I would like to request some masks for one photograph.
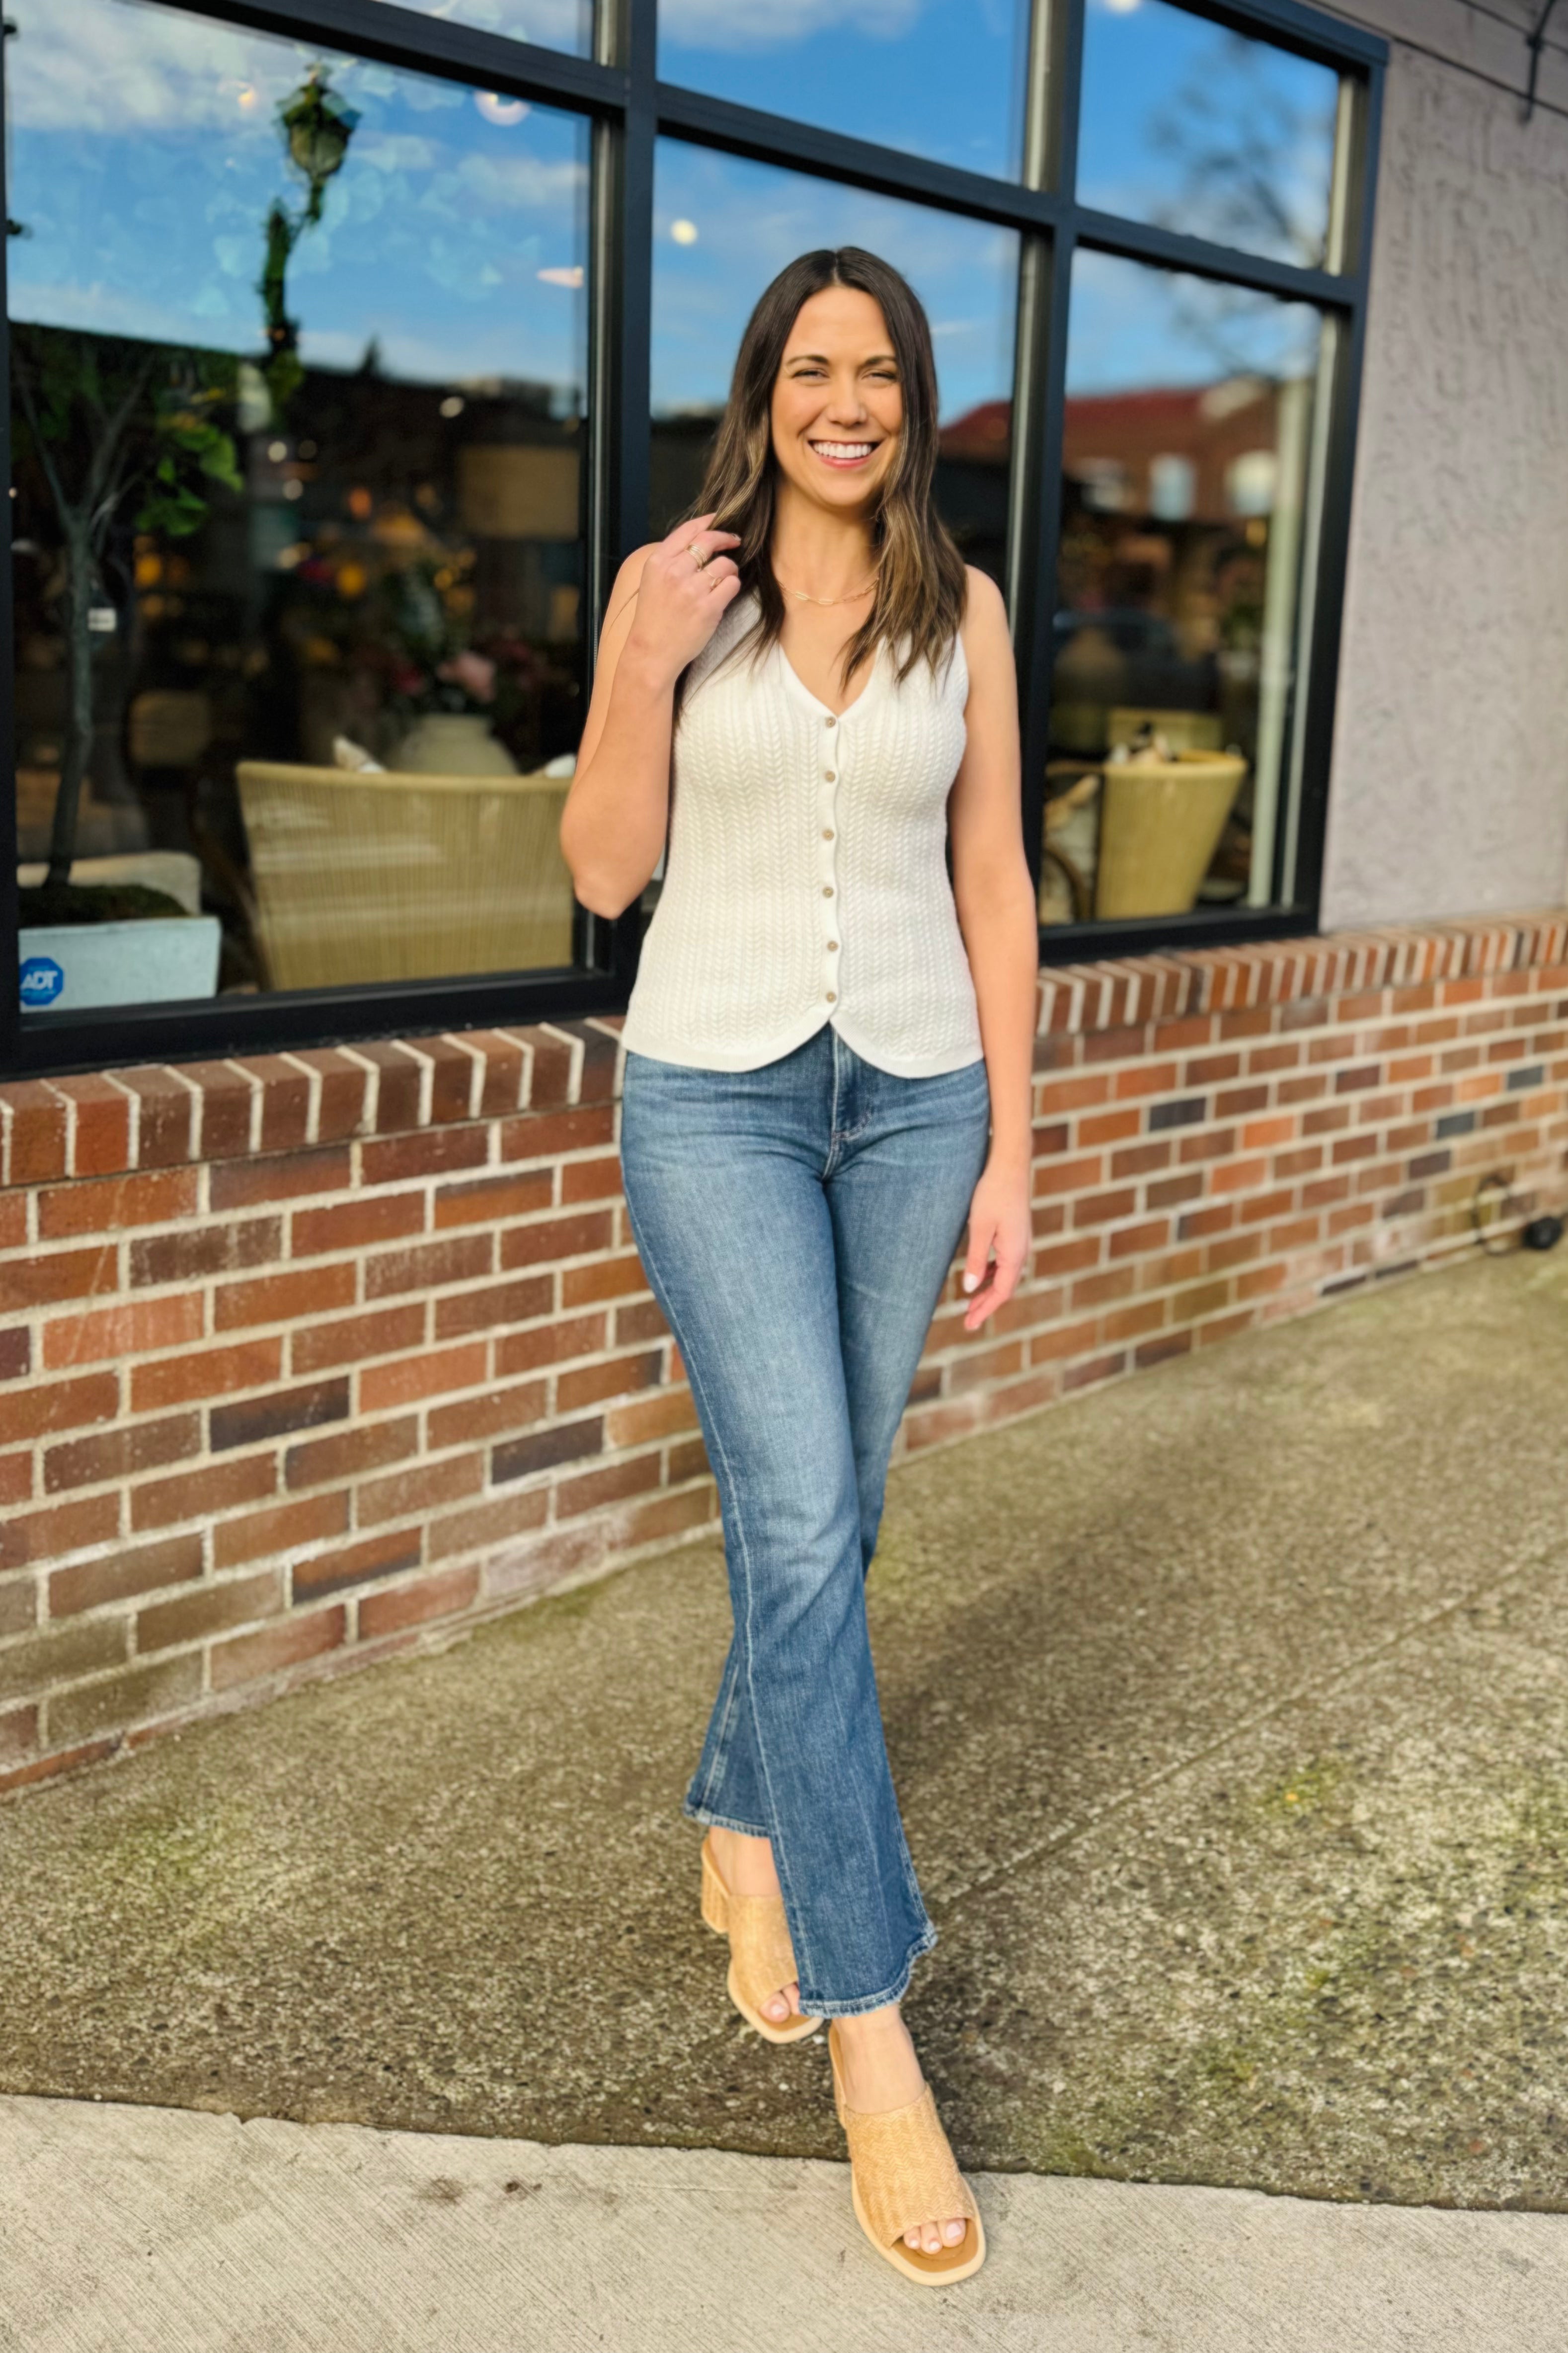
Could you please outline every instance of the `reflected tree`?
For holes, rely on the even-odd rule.
[[[233,410],[236,364],[226,356],[16,322],[12,330],[13,378],[20,416],[16,459],[37,462],[56,512],[61,534],[67,698],[60,776],[53,810],[46,883],[47,913],[61,913],[76,847],[81,792],[93,739],[93,645],[95,615],[104,610],[120,621],[106,575],[110,543],[135,499],[134,528],[186,537],[205,521],[213,485],[242,491],[233,437],[220,419]]]

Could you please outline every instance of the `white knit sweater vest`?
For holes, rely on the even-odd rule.
[[[754,597],[744,593],[731,605],[690,672],[674,754],[667,866],[622,1030],[626,1048],[663,1060],[720,1070],[752,1070],[794,1050],[829,1021],[863,1059],[898,1076],[929,1076],[965,1067],[983,1056],[974,988],[944,861],[947,798],[964,751],[968,673],[961,638],[936,675],[921,661],[900,685],[885,641],[857,700],[837,717],[805,688],[777,643],[755,668],[748,647],[723,660],[755,617]]]

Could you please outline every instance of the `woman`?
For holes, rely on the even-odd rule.
[[[613,918],[639,896],[668,840],[668,868],[626,1018],[621,1153],[630,1222],[650,1284],[679,1345],[720,1492],[735,1631],[685,1813],[703,1825],[703,1917],[731,1938],[730,1995],[757,2031],[781,2043],[815,2032],[825,2016],[858,2215],[879,2253],[921,2284],[946,2284],[979,2269],[985,2242],[899,2010],[915,1959],[935,1943],[905,1841],[884,1745],[863,1601],[892,1443],[966,1218],[967,1333],[1011,1297],[1028,1248],[1037,912],[1021,837],[1016,683],[1004,605],[990,578],[965,566],[931,507],[938,397],[927,318],[900,273],[858,248],[802,255],[766,289],[746,329],[697,516],[628,558],[616,582],[561,844],[584,905]]]

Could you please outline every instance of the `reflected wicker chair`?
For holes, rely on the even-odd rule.
[[[559,845],[559,827],[570,780],[541,774],[502,777],[361,772],[244,760],[236,774],[249,847],[258,932],[275,988],[305,988],[566,965],[572,962],[574,887]]]

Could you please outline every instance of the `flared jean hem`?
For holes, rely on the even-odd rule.
[[[811,1999],[803,1988],[798,2000],[802,2014],[826,2018],[858,2016],[900,2001],[909,1986],[916,1962],[934,1947],[938,1940],[937,1930],[928,1924],[926,1931],[910,1947],[898,1975],[886,1989],[862,1997],[836,2000]]]
[[[771,1836],[766,1825],[740,1820],[693,1803],[689,1799],[683,1805],[682,1811],[686,1818],[707,1827],[720,1827],[740,1834],[766,1839]]]

